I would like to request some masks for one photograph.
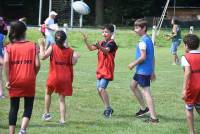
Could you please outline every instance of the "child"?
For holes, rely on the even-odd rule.
[[[170,50],[173,56],[173,61],[172,65],[175,65],[180,64],[179,59],[177,54],[177,50],[179,46],[181,43],[181,30],[179,25],[178,24],[178,20],[174,18],[175,19],[172,19],[171,23],[173,26],[172,30],[172,34],[170,35],[169,35],[168,39],[172,39],[172,42]]]
[[[150,81],[155,79],[154,68],[155,61],[154,58],[154,47],[151,39],[147,34],[147,21],[144,19],[139,19],[135,21],[134,26],[134,30],[141,38],[136,48],[136,60],[129,64],[128,66],[131,71],[135,66],[136,68],[136,72],[134,76],[130,86],[138,101],[140,105],[140,109],[135,115],[138,117],[143,116],[145,113],[150,112],[150,118],[146,120],[145,121],[145,122],[158,123],[159,121],[156,116],[153,100],[150,89]],[[140,91],[138,88],[139,86],[141,89]],[[146,106],[145,104],[144,98],[146,101]]]
[[[5,36],[4,35],[0,33],[0,99],[6,98],[5,97],[3,94],[3,78],[2,74],[3,66],[3,49],[4,45],[3,47],[4,41]]]
[[[104,40],[95,44],[89,45],[87,40],[87,36],[83,34],[84,41],[88,49],[89,50],[91,51],[98,50],[98,62],[96,75],[97,79],[97,89],[100,97],[105,105],[104,116],[108,118],[112,116],[113,110],[110,105],[109,101],[109,97],[107,92],[106,89],[108,85],[109,81],[112,81],[114,76],[114,68],[115,64],[114,61],[116,52],[118,47],[113,39],[111,39],[112,35],[114,32],[114,26],[111,24],[105,24],[103,28],[102,34],[104,38]]]
[[[189,128],[190,134],[195,134],[194,125],[194,120],[193,109],[194,107],[199,114],[200,116],[200,51],[198,50],[199,46],[199,39],[196,35],[192,34],[189,34],[185,36],[183,40],[185,45],[185,55],[182,57],[181,62],[181,63],[184,68],[184,80],[183,85],[182,98],[185,102],[186,106],[186,115],[187,121]]]
[[[18,114],[20,98],[24,96],[24,110],[21,127],[19,134],[26,134],[26,129],[28,126],[32,113],[33,106],[35,93],[36,77],[37,73],[39,72],[40,64],[39,57],[37,51],[37,49],[35,43],[28,41],[25,39],[26,35],[26,31],[27,29],[24,23],[19,21],[14,21],[16,22],[12,22],[10,26],[9,39],[11,43],[7,45],[4,57],[4,65],[6,76],[6,87],[8,88],[10,99],[9,125],[9,134],[14,134],[17,120],[17,114]]]
[[[68,45],[68,44],[64,42],[66,41],[67,37],[64,31],[57,31],[55,35],[55,39],[56,45],[51,45],[45,52],[45,44],[44,39],[39,40],[40,46],[40,55],[42,60],[44,60],[50,57],[50,67],[47,81],[46,86],[47,87],[45,97],[45,112],[42,116],[43,120],[47,121],[51,119],[51,114],[50,116],[49,112],[51,101],[51,96],[53,92],[55,92],[59,94],[60,100],[60,124],[64,124],[65,122],[66,111],[65,96],[72,96],[72,92],[73,72],[73,65],[75,65],[79,57],[80,57],[78,53],[74,52]]]

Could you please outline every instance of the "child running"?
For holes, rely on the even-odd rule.
[[[112,109],[109,101],[109,97],[107,92],[106,89],[108,85],[109,81],[112,81],[114,77],[114,71],[115,63],[114,61],[116,52],[118,48],[114,40],[112,39],[111,38],[114,32],[114,26],[111,24],[105,24],[103,28],[102,34],[104,38],[104,40],[96,43],[96,44],[89,45],[88,41],[86,40],[88,39],[86,35],[84,34],[83,33],[83,38],[86,45],[88,49],[89,50],[91,51],[98,50],[98,61],[96,74],[97,82],[97,88],[99,95],[102,100],[104,104],[105,108],[103,115],[107,118],[111,117],[112,113],[113,113],[113,109]]]
[[[135,115],[136,117],[140,117],[144,115],[146,113],[150,112],[150,118],[144,121],[147,122],[154,123],[158,123],[159,121],[156,116],[153,99],[151,94],[150,87],[150,81],[155,79],[154,67],[155,65],[154,51],[154,47],[151,39],[147,34],[147,21],[144,19],[139,19],[135,21],[134,26],[134,31],[141,37],[140,41],[137,46],[135,55],[136,59],[131,63],[128,66],[131,71],[134,67],[136,67],[136,71],[130,86],[132,91],[136,97],[140,105],[140,109]],[[141,90],[138,89],[140,86]],[[146,99],[146,103],[145,105],[145,101]]]
[[[42,60],[44,60],[50,57],[50,67],[48,76],[46,84],[45,105],[45,112],[42,117],[44,121],[48,121],[52,118],[49,112],[51,101],[51,96],[53,92],[55,92],[59,94],[60,102],[60,118],[59,123],[63,125],[66,121],[66,111],[65,96],[72,96],[73,69],[73,64],[74,66],[77,62],[77,61],[80,56],[78,53],[74,52],[74,50],[70,48],[66,42],[67,37],[64,31],[57,31],[55,35],[55,40],[56,44],[52,45],[46,50],[45,49],[45,43],[44,39],[40,39],[39,41],[40,47],[40,55]]]
[[[182,94],[182,98],[185,102],[186,112],[186,116],[189,129],[189,134],[195,134],[194,123],[194,117],[193,108],[194,110],[194,107],[200,116],[200,51],[198,50],[199,46],[199,39],[196,35],[192,34],[189,34],[185,36],[183,40],[185,48],[185,55],[182,57],[181,62],[181,63],[184,68],[184,78]]]
[[[20,98],[24,96],[24,110],[21,127],[19,134],[26,134],[26,130],[28,126],[32,114],[35,92],[36,80],[36,76],[39,71],[40,67],[40,63],[39,56],[37,52],[36,44],[25,39],[26,35],[26,31],[27,29],[24,23],[19,21],[14,21],[16,22],[12,22],[10,26],[9,39],[11,43],[6,47],[5,55],[4,60],[4,65],[6,76],[6,86],[8,89],[9,94],[10,98],[9,124],[9,134],[14,134],[17,120],[17,116],[19,108]]]

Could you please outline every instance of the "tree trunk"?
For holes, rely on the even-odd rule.
[[[102,25],[104,20],[103,15],[104,17],[104,0],[96,0],[96,4],[95,11],[96,9],[95,23],[97,25]]]

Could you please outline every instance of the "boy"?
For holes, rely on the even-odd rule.
[[[103,115],[107,118],[111,117],[113,110],[110,105],[108,93],[107,93],[106,89],[109,83],[109,81],[112,81],[114,77],[114,71],[115,63],[114,61],[116,52],[118,47],[113,39],[111,39],[114,32],[114,26],[111,24],[105,24],[103,28],[102,35],[104,38],[104,40],[95,44],[89,45],[87,39],[87,37],[84,33],[83,35],[84,41],[88,49],[89,50],[91,51],[98,50],[98,60],[96,76],[97,78],[97,88],[99,95],[103,102],[105,106],[105,109]]]
[[[144,115],[145,113],[150,112],[150,118],[146,120],[145,121],[145,122],[158,123],[159,121],[156,116],[155,110],[154,107],[153,99],[151,95],[150,88],[150,81],[155,79],[154,68],[154,62],[155,64],[154,57],[154,47],[152,41],[148,35],[146,34],[147,30],[147,21],[144,19],[139,19],[135,21],[134,26],[134,30],[141,38],[141,39],[136,48],[136,60],[132,62],[128,65],[129,69],[132,70],[135,66],[136,68],[136,72],[134,76],[130,86],[132,91],[136,97],[140,105],[140,109],[135,115],[138,117],[140,117]],[[138,88],[139,86],[141,89],[140,91]],[[145,104],[144,98],[146,101],[146,106]]]
[[[194,107],[199,114],[200,114],[200,51],[196,50],[199,48],[199,39],[196,35],[190,34],[189,34],[185,36],[183,41],[185,45],[185,55],[182,57],[181,62],[181,63],[184,68],[184,78],[182,94],[182,98],[185,102],[186,106],[186,115],[187,121],[189,128],[190,134],[195,134],[194,125],[194,120],[193,109]]]

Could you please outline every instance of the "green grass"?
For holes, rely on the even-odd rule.
[[[161,31],[156,43],[159,46],[155,47],[156,67],[157,80],[152,83],[152,92],[154,97],[156,109],[160,123],[157,125],[147,124],[143,123],[144,118],[140,119],[133,116],[138,109],[138,104],[135,98],[132,94],[129,87],[134,71],[129,71],[127,66],[134,58],[135,45],[139,39],[131,30],[118,30],[116,37],[116,41],[119,46],[116,58],[115,80],[109,84],[108,90],[110,97],[112,106],[115,111],[111,119],[105,119],[102,114],[104,108],[102,103],[97,94],[95,73],[97,56],[97,52],[89,52],[85,47],[83,43],[79,29],[75,29],[68,33],[68,39],[71,46],[82,55],[74,69],[75,76],[73,85],[74,89],[73,97],[66,97],[68,118],[67,120],[67,124],[62,126],[58,124],[59,116],[59,106],[57,93],[53,95],[51,107],[51,112],[54,118],[49,122],[45,122],[41,121],[41,115],[43,114],[44,104],[45,84],[48,71],[48,61],[41,61],[41,69],[37,78],[37,89],[32,117],[27,132],[31,134],[106,134],[182,134],[188,132],[184,110],[184,104],[181,99],[181,95],[183,76],[183,69],[179,66],[171,66],[171,56],[169,52],[170,42],[163,39],[162,36],[165,33],[169,33],[169,30]],[[0,134],[8,134],[8,122],[9,98],[0,100]],[[102,39],[100,30],[91,30],[84,29],[81,30],[89,34],[89,42],[95,42]],[[27,38],[36,42],[41,35],[37,30],[29,29]],[[23,111],[23,102],[22,100],[19,112],[16,132],[19,130],[21,122],[21,118]],[[195,122],[197,133],[200,133],[200,117],[195,113]],[[182,44],[179,50],[179,55],[184,54],[183,46]],[[184,30],[182,35],[186,34],[187,30]],[[200,35],[199,31],[195,32]]]

